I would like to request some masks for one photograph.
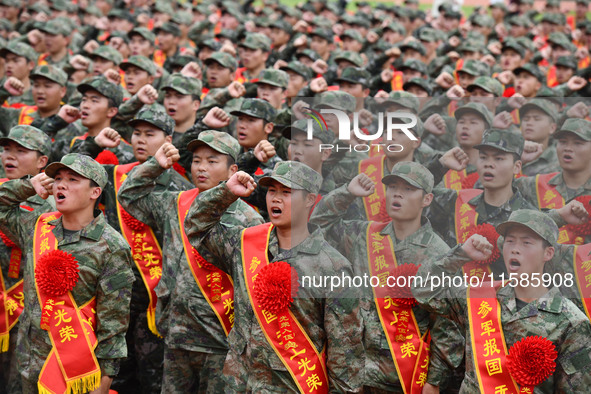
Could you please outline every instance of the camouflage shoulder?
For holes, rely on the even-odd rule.
[[[238,199],[229,207],[222,217],[221,222],[227,225],[232,225],[248,227],[264,223],[264,221],[260,214],[250,205],[241,199]]]

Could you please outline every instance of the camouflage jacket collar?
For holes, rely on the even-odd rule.
[[[522,207],[522,202],[525,201],[519,190],[513,186],[513,194],[511,198],[505,203],[498,208],[498,209],[506,211],[510,213],[511,212]],[[484,193],[482,193],[472,198],[469,202],[470,205],[475,206],[479,214],[484,214],[486,213],[484,197]]]
[[[65,237],[64,234],[64,230],[62,221],[62,217],[61,217],[48,223],[55,226],[55,227],[52,231],[56,237],[59,246],[65,245],[78,242],[83,237],[97,242],[101,237],[104,231],[106,225],[106,221],[102,212],[96,216],[90,224],[81,230],[73,233]]]
[[[288,250],[282,250],[280,253],[277,235],[276,234],[276,228],[273,228],[269,242],[268,249],[272,256],[276,256],[272,259],[275,261],[290,259],[297,259],[298,254],[318,255],[322,250],[325,241],[320,229],[317,225],[308,224],[308,228],[311,234],[306,239],[299,244]]]
[[[424,247],[428,246],[434,234],[430,221],[424,216],[421,219],[421,227],[417,231],[401,241],[397,239],[394,227],[390,222],[379,234],[390,236],[394,245],[396,252],[412,245]]]
[[[551,288],[546,294],[517,311],[514,288],[508,285],[498,289],[497,296],[502,308],[508,309],[512,316],[508,322],[537,315],[541,311],[557,314],[561,314],[563,297],[560,292],[556,287]]]
[[[563,174],[564,173],[560,172],[550,179],[548,183],[551,185],[556,186],[562,186],[566,189],[566,184],[564,180]],[[587,182],[581,187],[586,190],[591,190],[591,178],[587,180]]]

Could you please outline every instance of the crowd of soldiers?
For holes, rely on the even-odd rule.
[[[471,9],[447,0],[432,6],[409,0],[399,4],[314,0],[291,6],[278,1],[57,0],[53,1],[0,0],[0,393],[286,393],[591,393],[591,219],[591,30],[587,0],[575,0],[570,12],[561,1],[502,0]]]

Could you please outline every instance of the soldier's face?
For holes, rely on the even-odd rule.
[[[295,72],[290,70],[285,70],[289,76],[289,81],[287,90],[286,95],[288,98],[292,97],[296,97],[298,93],[303,87],[307,85],[307,82],[305,78],[299,74]]]
[[[193,100],[192,95],[184,95],[173,89],[166,89],[165,91],[164,106],[167,111],[168,115],[172,117],[175,121],[177,126],[192,118],[199,107],[200,103],[199,100]]]
[[[17,55],[12,53],[7,53],[5,59],[5,75],[8,77],[14,77],[20,80],[22,80],[29,76],[29,72],[33,69],[28,66],[33,62],[28,62],[26,58]]]
[[[521,130],[522,134],[526,140],[542,143],[546,142],[554,132],[556,129],[556,123],[544,111],[533,109],[528,111],[521,117]]]
[[[458,76],[459,84],[465,91],[469,85],[473,83],[476,78],[476,77],[465,72],[458,72],[457,74]]]
[[[466,113],[457,120],[456,129],[456,138],[459,145],[463,148],[471,148],[481,142],[484,131],[486,128],[486,122],[478,115],[471,113]]]
[[[62,99],[66,93],[66,88],[61,86],[57,83],[42,77],[37,77],[32,82],[32,90],[34,101],[40,110],[53,110],[59,107]]]
[[[131,55],[142,55],[148,57],[153,53],[154,49],[152,45],[149,41],[138,34],[134,34],[131,39],[129,46],[130,47]]]
[[[318,36],[312,36],[310,47],[312,50],[316,52],[322,57],[328,52],[330,44],[327,40]]]
[[[91,90],[84,93],[80,106],[81,114],[81,123],[86,127],[91,127],[102,124],[108,116],[109,110],[109,106],[108,99],[104,96],[95,91]]]
[[[170,50],[175,47],[175,46],[178,42],[179,38],[174,36],[173,34],[168,32],[162,31],[160,31],[157,36],[158,42],[158,46],[161,50],[166,52]]]
[[[556,77],[559,84],[566,83],[574,74],[574,70],[568,67],[562,66],[557,66],[556,69]]]
[[[47,163],[47,156],[42,156],[36,151],[28,149],[17,143],[12,141],[10,141],[3,144],[3,150],[0,156],[6,175],[8,179],[19,179],[27,175],[36,176]]]
[[[126,90],[131,94],[135,94],[145,85],[152,83],[155,77],[149,75],[148,72],[135,66],[131,65],[126,68],[125,73]]]
[[[259,83],[257,86],[257,98],[259,98],[269,102],[274,108],[279,109],[281,108],[282,103],[286,96],[286,92],[283,88],[263,83]]]
[[[507,70],[511,71],[520,66],[523,60],[520,54],[516,51],[512,49],[508,48],[502,51],[500,61],[500,65],[503,71],[507,71]]]
[[[261,141],[267,138],[267,134],[263,119],[253,117],[246,115],[239,115],[237,122],[237,138],[240,145],[246,149],[254,148]]]
[[[424,193],[423,190],[412,185],[400,178],[394,178],[386,187],[386,209],[388,216],[395,221],[404,222],[411,222],[414,220],[420,219],[423,209],[430,205],[433,195]]]
[[[330,154],[330,150],[324,150],[320,151],[321,140],[317,138],[314,138],[308,141],[306,133],[299,132],[299,133],[292,134],[288,149],[288,156],[289,160],[302,162],[318,172],[321,170],[323,161],[327,159]]]
[[[118,70],[118,67],[115,66],[115,63],[109,60],[99,57],[94,57],[93,60],[93,75],[98,76],[102,75],[105,71],[110,70],[108,69]]]
[[[544,270],[544,264],[552,258],[554,254],[554,247],[545,247],[544,242],[540,236],[527,227],[522,225],[514,225],[508,229],[504,241],[502,253],[506,268],[509,274],[542,274]]]
[[[348,93],[352,95],[357,98],[362,99],[369,95],[369,89],[364,88],[362,84],[343,81],[339,83],[340,90]]]
[[[274,181],[268,188],[266,198],[267,209],[271,223],[280,228],[289,228],[292,224],[292,189],[287,187],[276,181]],[[297,210],[294,212],[303,212]]]
[[[216,88],[225,87],[229,85],[233,80],[233,74],[232,70],[223,66],[216,62],[212,62],[207,66],[206,73],[208,84],[210,88]]]
[[[243,47],[242,46],[243,50],[240,54],[241,60],[244,66],[248,69],[255,69],[264,64],[267,59],[269,54],[268,52],[264,52],[260,49],[254,49]]]
[[[100,197],[101,192],[101,188],[92,186],[89,179],[84,177],[73,171],[68,169],[60,169],[55,176],[55,181],[53,187],[53,194],[55,198],[56,208],[65,215],[69,214],[74,215],[80,212],[86,211],[90,206],[94,206],[95,201]]]
[[[490,147],[485,147],[480,149],[477,164],[477,171],[481,182],[485,190],[487,189],[496,190],[504,188],[512,184],[513,178],[521,171],[521,161],[515,161],[512,154]]]
[[[54,35],[46,33],[45,36],[45,46],[47,50],[50,54],[55,54],[59,53],[62,49],[66,47],[68,43],[67,38],[60,34]]]
[[[228,180],[237,170],[237,165],[228,166],[228,160],[229,156],[216,151],[210,147],[202,145],[198,147],[193,153],[193,159],[191,167],[191,173],[193,184],[201,191],[207,190],[216,186],[222,181]]]
[[[419,146],[421,142],[420,138],[417,140],[411,140],[402,130],[396,129],[392,131],[391,138],[388,138],[386,133],[383,138],[384,146],[393,145],[397,145],[384,150],[387,159],[393,162],[406,161],[412,161],[413,153]],[[392,123],[404,123],[404,120],[397,121],[395,118]]]
[[[165,134],[165,132],[146,122],[139,122],[134,127],[131,139],[131,143],[135,158],[141,163],[145,162],[150,156],[154,156],[160,147],[166,142],[171,142],[172,137]]]
[[[515,79],[515,89],[516,93],[520,93],[525,97],[531,97],[535,96],[536,92],[541,88],[541,82],[533,75],[527,72],[520,72]]]
[[[423,74],[419,70],[415,70],[410,68],[405,68],[403,71],[403,82],[408,82],[410,79],[415,78],[422,78]]]
[[[278,48],[283,45],[289,41],[290,36],[288,33],[281,29],[276,27],[272,27],[270,33],[270,37],[274,46],[274,47]]]
[[[572,133],[564,132],[560,134],[556,148],[559,163],[561,168],[565,171],[574,172],[589,171],[591,152],[591,142],[584,140]]]
[[[350,37],[344,37],[342,41],[343,45],[343,50],[356,52],[360,52],[363,46],[363,44],[357,41]]]

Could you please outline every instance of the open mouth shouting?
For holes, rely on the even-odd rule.
[[[271,218],[275,218],[276,219],[280,217],[281,217],[282,211],[280,208],[276,207],[270,207],[269,211],[270,215]]]
[[[508,268],[510,272],[518,272],[521,267],[521,263],[515,258],[513,258],[509,260]]]
[[[494,174],[492,172],[486,171],[488,172],[484,172],[482,176],[482,180],[485,181],[489,182],[493,180],[494,180]]]
[[[55,198],[56,204],[60,204],[64,202],[66,198],[65,194],[62,192],[58,192],[55,194]]]

